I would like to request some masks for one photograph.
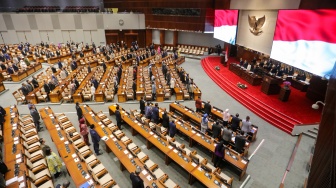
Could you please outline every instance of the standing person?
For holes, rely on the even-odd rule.
[[[61,184],[57,184],[55,188],[68,188],[70,186],[70,182],[68,181],[64,182],[61,186]]]
[[[91,124],[90,127],[90,131],[91,139],[93,143],[93,147],[96,154],[97,155],[101,155],[102,153],[99,149],[99,142],[101,138],[100,138],[98,134],[94,128],[95,128],[93,124]]]
[[[246,140],[246,138],[242,135],[244,135],[244,131],[240,131],[242,132],[236,136],[235,139],[235,151],[237,151],[239,153],[243,153],[245,148]]]
[[[175,135],[176,133],[176,125],[174,121],[175,120],[172,120],[169,125],[169,135],[172,139]]]
[[[218,120],[217,122],[213,124],[212,129],[212,131],[213,135],[212,135],[215,140],[216,138],[220,139],[221,135],[221,125],[220,127]]]
[[[202,133],[206,133],[206,131],[208,127],[208,114],[204,114],[202,119],[201,122],[201,131]]]
[[[36,106],[31,106],[30,111],[30,113],[33,119],[33,121],[38,132],[41,131],[42,127],[40,127],[40,121],[39,123],[40,117],[40,116],[38,112],[35,107]]]
[[[247,119],[242,121],[242,125],[241,130],[246,134],[250,133],[252,128],[252,123],[248,120],[250,120],[250,117],[248,116],[245,118]]]
[[[225,152],[225,148],[224,143],[222,140],[220,143],[216,145],[214,153],[215,153],[214,158],[214,165],[216,168],[221,166],[222,159],[224,158]]]
[[[211,111],[212,107],[210,104],[210,101],[206,101],[208,102],[204,104],[204,113],[208,114],[210,116],[211,115]]]
[[[202,104],[201,97],[198,97],[195,102],[196,112],[201,112],[202,106]]]
[[[144,188],[144,184],[142,179],[141,179],[139,175],[141,171],[141,169],[140,168],[136,168],[135,172],[133,174],[133,171],[130,175],[130,178],[132,182],[132,188]]]
[[[233,116],[231,120],[231,127],[234,132],[237,130],[240,125],[241,119],[240,120],[239,115],[237,112],[236,116]]]
[[[51,174],[54,175],[55,178],[58,178],[61,174],[62,162],[58,156],[53,152],[51,152],[50,148],[47,148],[46,151],[46,158],[48,166],[48,168]]]
[[[83,116],[83,113],[81,107],[80,107],[78,102],[76,102],[76,106],[75,106],[78,118],[79,121]]]
[[[46,81],[44,81],[44,83],[43,87],[45,91],[47,94],[47,98],[50,102],[49,95],[50,91],[51,93],[51,88],[50,87]]]
[[[39,84],[36,78],[36,76],[33,76],[33,77],[32,81],[31,81],[34,87],[34,89],[38,88],[39,86]]]
[[[158,103],[155,103],[155,105],[152,109],[152,122],[154,123],[158,123],[159,119],[159,114]]]
[[[163,111],[164,111],[162,117],[162,126],[168,129],[169,129],[169,117],[167,113],[166,108],[164,108]]]
[[[190,98],[190,100],[194,99],[194,87],[192,79],[188,84],[187,87],[188,85],[187,89],[188,87],[188,91]]]
[[[87,125],[85,124],[85,120],[83,116],[79,121],[80,125],[79,126],[80,130],[80,134],[83,136],[84,142],[85,142],[87,146],[88,146],[92,145],[89,142],[89,133]]]
[[[44,157],[46,157],[46,150],[49,149],[50,151],[50,147],[49,146],[45,144],[45,140],[42,138],[39,139],[40,145],[40,147],[43,153]]]
[[[121,114],[119,109],[119,105],[117,105],[115,114],[116,116],[117,125],[120,131],[121,129],[122,131],[121,124],[122,126],[122,121]]]
[[[227,109],[222,113],[223,115],[223,125],[224,127],[228,125],[228,123],[230,116],[229,109]]]
[[[156,86],[154,80],[152,83],[152,100],[156,100]]]
[[[144,97],[141,97],[140,102],[140,110],[141,114],[145,114],[145,102],[143,98]]]
[[[233,133],[229,126],[229,125],[225,126],[224,126],[222,139],[223,139],[224,144],[227,145],[231,142],[232,134]]]
[[[145,116],[147,119],[151,119],[152,113],[152,107],[150,103],[148,102],[147,101],[147,105],[145,109]]]
[[[170,84],[171,94],[175,93],[174,92],[175,84],[175,78],[171,78]]]
[[[96,89],[94,85],[95,84],[91,84],[91,89],[90,87],[91,90],[92,100],[95,101],[95,93]]]

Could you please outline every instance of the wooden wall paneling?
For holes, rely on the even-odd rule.
[[[145,39],[146,37],[145,45],[148,46],[150,46],[148,45],[152,43],[152,29],[146,29],[146,34]]]
[[[165,30],[160,30],[160,43],[161,45],[165,45]]]
[[[106,39],[107,44],[116,43],[118,40],[119,42],[118,33],[105,33]]]
[[[336,1],[332,0],[301,0],[300,2],[299,9],[336,9]]]
[[[325,105],[323,109],[321,121],[319,126],[319,130],[317,138],[309,176],[307,188],[315,188],[319,187],[328,188],[335,187],[336,183],[336,126],[336,67],[335,65],[331,77],[329,81],[327,92],[325,100]]]
[[[178,31],[174,31],[173,40],[173,46],[177,46],[178,42]]]
[[[137,41],[138,41],[138,33],[126,33],[124,34],[125,42],[129,48],[131,46],[132,42]]]

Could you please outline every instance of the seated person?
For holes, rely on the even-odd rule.
[[[247,60],[245,60],[243,64],[243,67],[246,69],[248,65]]]
[[[284,74],[284,68],[282,68],[277,72],[276,76],[282,77]]]
[[[246,141],[245,135],[244,137],[243,134],[244,136],[244,131],[240,131],[242,132],[236,136],[235,139],[235,151],[237,151],[239,153],[243,153]]]

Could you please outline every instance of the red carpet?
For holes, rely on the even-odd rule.
[[[306,92],[302,92],[294,88],[291,88],[291,93],[288,102],[283,102],[278,99],[278,95],[267,95],[261,92],[261,86],[252,86],[243,80],[228,69],[229,65],[225,68],[220,62],[220,57],[212,57],[210,56],[201,60],[203,68],[210,78],[226,92],[246,107],[271,124],[290,134],[292,131],[294,126],[298,124],[313,124],[320,121],[321,114],[321,110],[312,110],[311,105],[315,102],[305,97]],[[243,89],[237,87],[238,82],[245,84],[249,87],[243,90]],[[229,58],[229,62],[236,62],[235,59]],[[221,70],[215,70],[214,66],[219,66]]]

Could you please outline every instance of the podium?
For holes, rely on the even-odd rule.
[[[220,56],[221,64],[222,64],[226,67],[227,66],[227,62],[224,60],[226,59],[224,54],[224,56],[222,55]]]
[[[281,88],[280,93],[278,99],[283,102],[284,102],[288,101],[290,93],[291,93],[291,90],[289,89]]]
[[[279,94],[280,90],[279,80],[276,78],[275,78],[265,75],[263,79],[263,81],[261,89],[262,92],[268,95],[272,95]]]

